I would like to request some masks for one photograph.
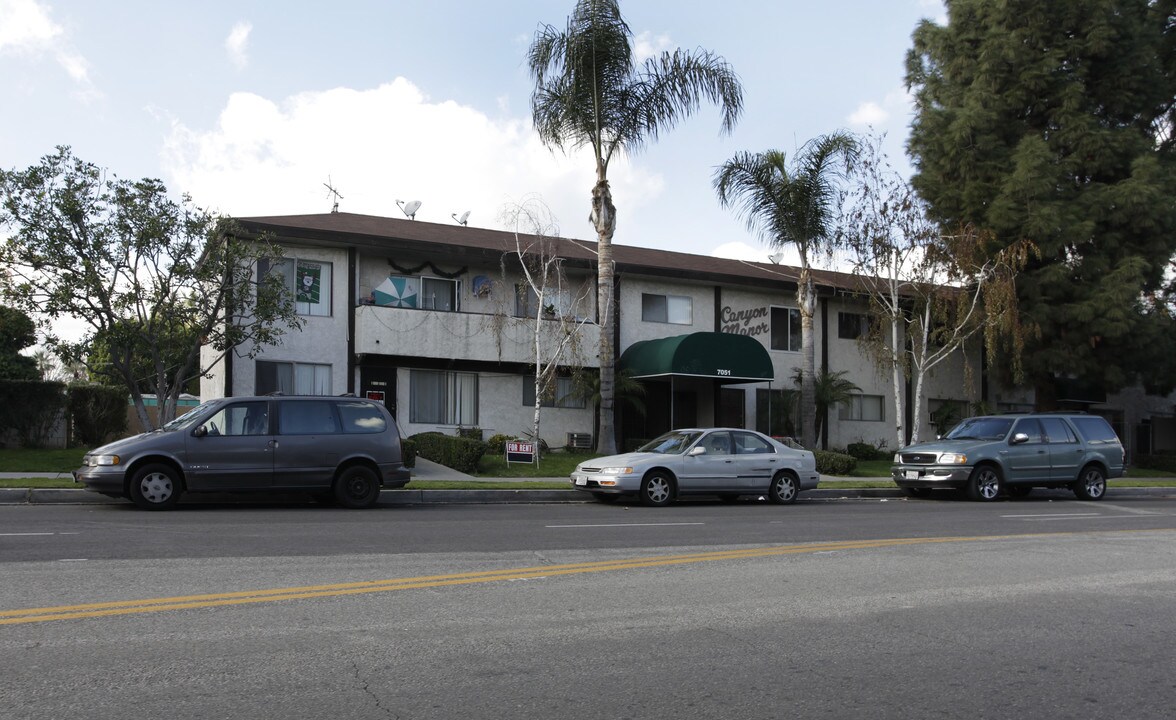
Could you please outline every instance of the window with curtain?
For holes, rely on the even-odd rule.
[[[478,375],[471,373],[456,373],[440,371],[412,370],[410,374],[410,421],[416,423],[429,423],[451,425],[476,426],[478,405]]]
[[[800,311],[794,308],[772,306],[771,311],[771,349],[795,352],[800,352],[802,344],[801,323]]]
[[[316,261],[293,258],[267,259],[264,258],[258,261],[259,278],[271,273],[281,277],[295,304],[295,310],[298,314],[314,316],[327,316],[331,315],[332,264],[328,262]]]
[[[277,392],[289,395],[332,395],[331,386],[332,365],[317,364],[263,361],[256,361],[255,394],[262,395]]]
[[[421,277],[420,308],[425,309],[453,312],[458,310],[458,284],[455,280],[427,277]]]
[[[692,324],[692,298],[687,296],[665,295],[642,293],[642,321],[651,322],[688,325]]]
[[[573,378],[566,376],[557,376],[549,387],[548,391],[542,401],[542,407],[575,408],[586,408],[586,402],[583,398],[575,396]],[[527,407],[534,407],[535,401],[535,376],[523,376],[523,391],[522,406]]]
[[[876,321],[872,316],[856,313],[838,312],[838,337],[842,339],[857,339],[860,337],[868,335],[872,326]]]
[[[879,395],[867,395],[855,394],[846,402],[841,405],[838,419],[845,420],[876,421],[884,421],[883,402],[883,397]]]

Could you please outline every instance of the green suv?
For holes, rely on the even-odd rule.
[[[895,454],[892,476],[897,485],[913,497],[925,496],[935,488],[964,489],[972,500],[993,501],[1003,492],[1014,497],[1024,497],[1035,487],[1070,488],[1082,500],[1099,500],[1105,495],[1107,478],[1121,477],[1125,468],[1124,448],[1111,426],[1100,416],[1077,413],[1037,413],[972,417],[963,421],[938,440],[908,446]]]

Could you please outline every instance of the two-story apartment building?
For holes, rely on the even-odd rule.
[[[246,233],[267,234],[285,249],[285,257],[262,263],[258,270],[286,276],[304,326],[253,359],[229,355],[200,386],[204,398],[274,392],[334,394],[349,392],[382,399],[392,409],[405,434],[477,426],[485,433],[524,434],[531,426],[534,400],[535,328],[538,322],[541,347],[552,347],[560,333],[577,333],[558,363],[566,369],[598,367],[599,317],[595,299],[595,242],[555,238],[549,244],[560,259],[561,285],[544,293],[545,312],[536,313],[536,298],[522,283],[514,233],[346,213],[238,218]],[[721,424],[784,433],[769,407],[780,391],[796,389],[792,378],[801,364],[800,314],[795,305],[797,268],[614,244],[616,268],[616,347],[619,366],[643,384],[645,413],[618,409],[618,446],[680,426]],[[857,339],[865,324],[863,300],[854,294],[853,275],[814,270],[819,292],[815,344],[818,367],[842,372],[862,390],[849,403],[829,411],[826,445],[839,448],[857,440],[894,447],[892,380],[864,354]],[[552,446],[564,446],[570,433],[590,435],[595,427],[593,404],[573,395],[566,372],[543,404],[541,435]],[[967,379],[962,353],[928,377],[922,417],[944,402],[970,403],[980,398],[979,380]],[[979,352],[973,352],[972,367],[979,368]]]

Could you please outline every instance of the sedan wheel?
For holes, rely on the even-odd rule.
[[[1000,493],[1001,487],[1001,480],[1000,475],[996,468],[987,465],[978,467],[974,470],[967,485],[968,497],[973,500],[987,502],[996,500]]]
[[[799,481],[794,475],[784,472],[776,476],[773,480],[769,490],[769,499],[773,502],[779,504],[792,504],[797,500],[799,493]]]
[[[151,464],[143,467],[136,472],[129,485],[130,499],[141,508],[155,510],[169,509],[175,505],[182,493],[181,483],[175,471],[170,466],[159,464]]]
[[[1096,466],[1092,465],[1084,468],[1078,480],[1073,486],[1073,490],[1078,498],[1084,500],[1100,500],[1105,496],[1106,488],[1106,479],[1104,473]]]
[[[640,490],[640,499],[644,505],[658,507],[668,505],[673,497],[673,480],[667,475],[660,472],[655,472],[646,477],[643,481]]]

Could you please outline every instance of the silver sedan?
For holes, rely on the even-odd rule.
[[[820,480],[812,452],[787,445],[755,431],[732,428],[695,428],[670,431],[634,452],[592,459],[579,464],[571,475],[572,487],[590,493],[601,502],[612,502],[625,495],[636,495],[644,505],[663,506],[684,495],[714,495],[728,501],[745,494],[765,495],[775,503],[793,503],[801,491],[816,488]]]

